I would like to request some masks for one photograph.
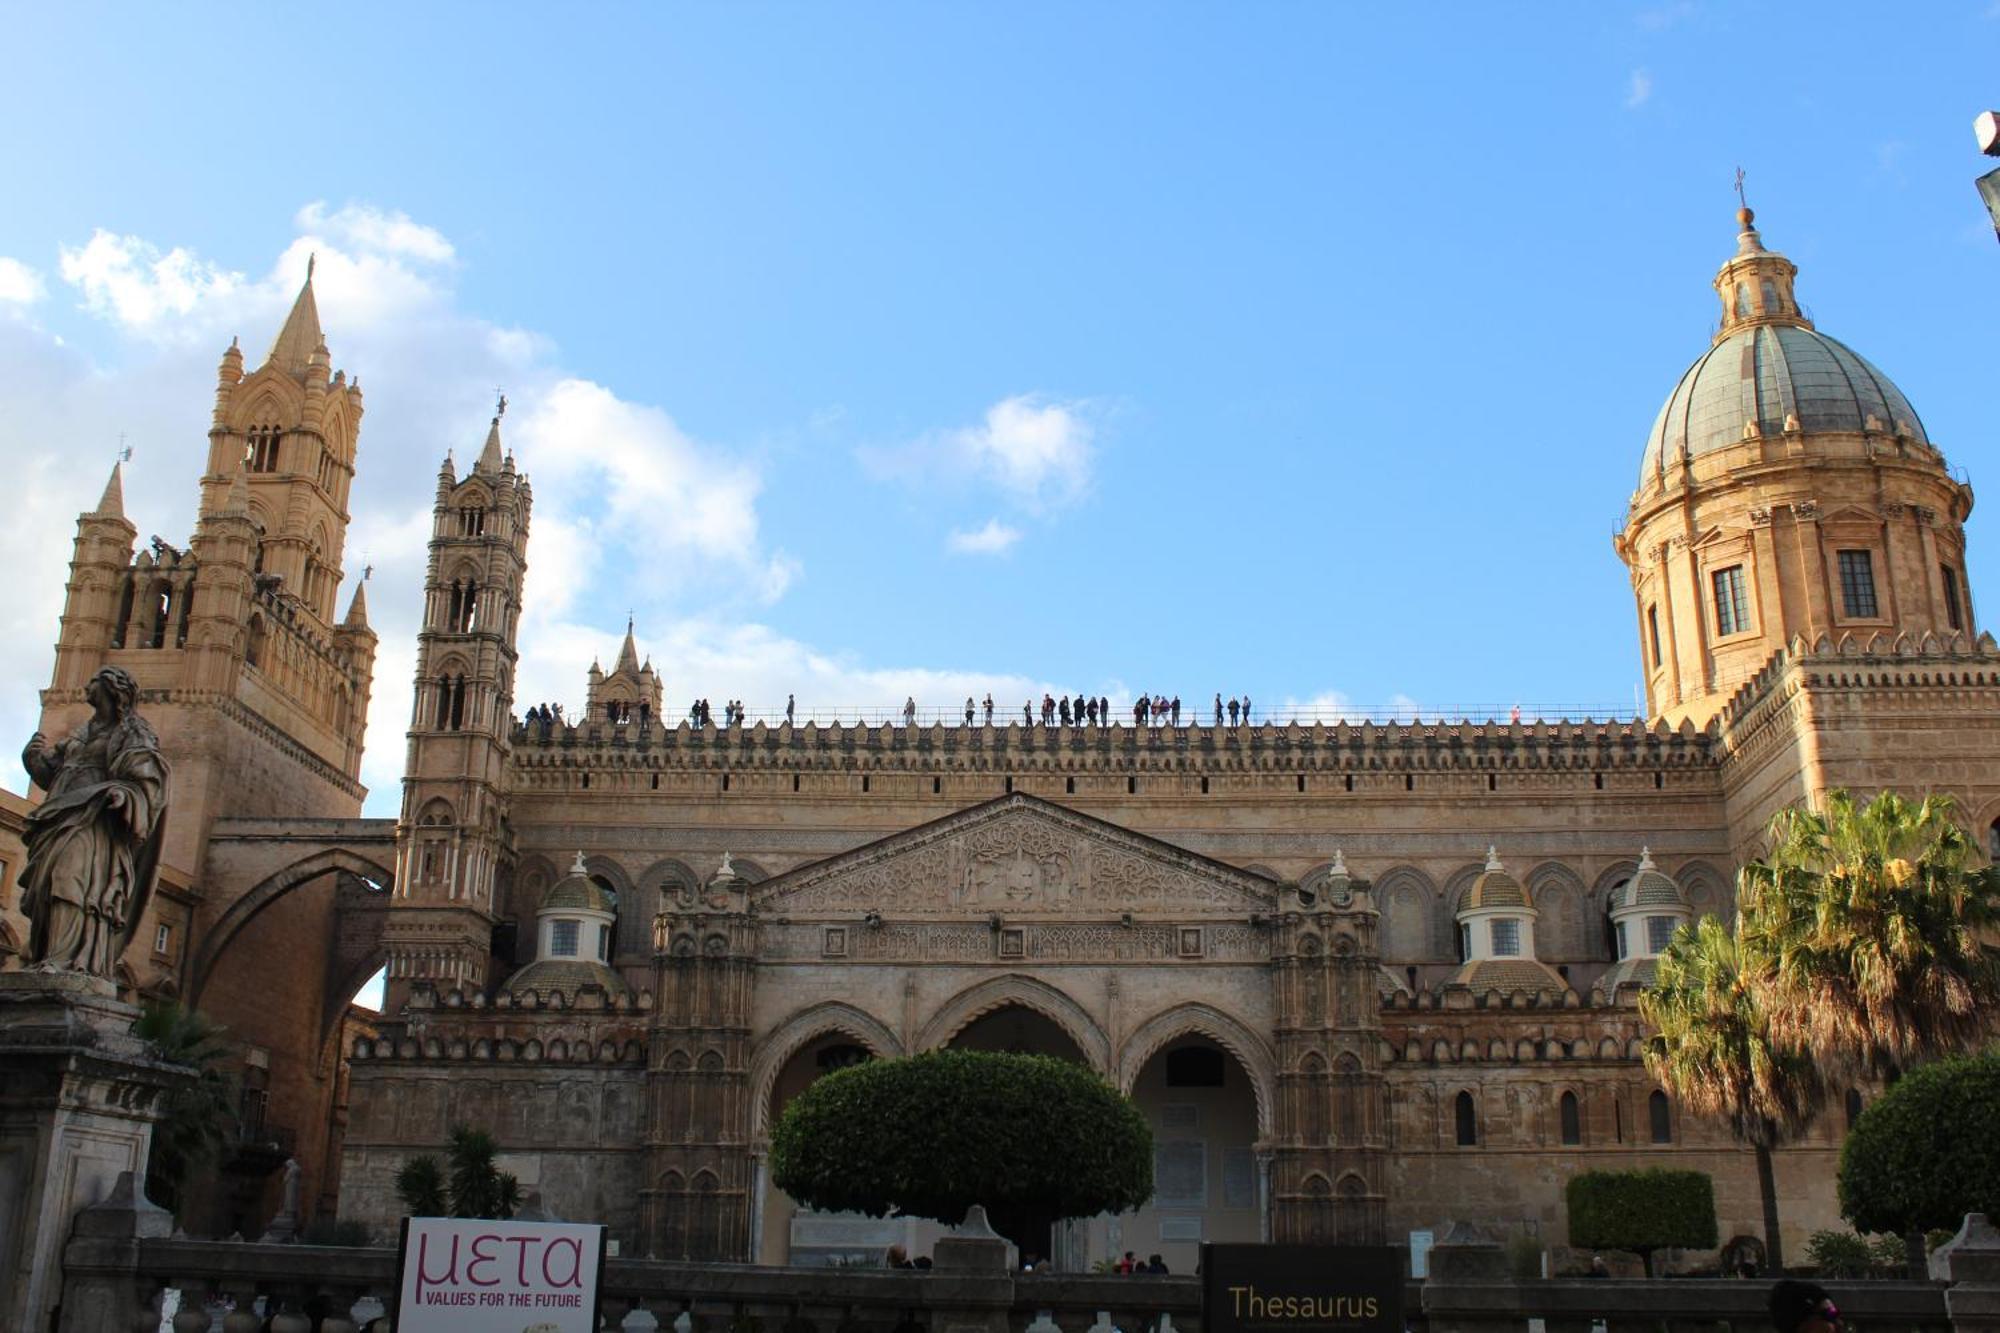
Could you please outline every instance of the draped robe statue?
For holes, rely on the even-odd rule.
[[[121,952],[138,925],[155,880],[169,773],[153,729],[134,712],[139,687],[127,671],[107,666],[95,674],[84,691],[94,715],[66,739],[52,744],[38,731],[23,752],[24,767],[48,797],[27,817],[21,907],[32,923],[24,962],[41,970],[69,970],[111,980]]]

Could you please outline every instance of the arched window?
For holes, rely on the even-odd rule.
[[[163,648],[171,613],[171,588],[166,582],[162,581],[154,584],[148,596],[148,609],[150,622],[149,647]]]
[[[1651,1140],[1655,1144],[1667,1144],[1672,1142],[1671,1110],[1668,1098],[1663,1091],[1655,1090],[1650,1095],[1648,1102]]]
[[[1579,1101],[1574,1093],[1565,1091],[1560,1100],[1560,1131],[1562,1144],[1568,1146],[1576,1146],[1581,1144],[1581,1126]]]
[[[457,510],[458,536],[477,536],[483,534],[485,511],[480,507],[469,505]]]
[[[277,470],[279,446],[282,431],[274,425],[253,426],[248,433],[245,460],[248,470],[254,473],[271,473]]]
[[[1455,1098],[1455,1118],[1456,1142],[1458,1146],[1475,1146],[1477,1142],[1477,1121],[1475,1104],[1469,1091],[1460,1091]]]
[[[1844,1104],[1846,1126],[1850,1131],[1854,1127],[1864,1108],[1864,1100],[1861,1093],[1856,1088],[1848,1088],[1845,1093]]]

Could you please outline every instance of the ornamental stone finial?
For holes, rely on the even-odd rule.
[[[579,849],[575,854],[575,858],[570,871],[571,875],[587,876],[588,871],[584,855]]]

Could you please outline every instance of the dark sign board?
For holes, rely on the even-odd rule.
[[[1397,1247],[1260,1244],[1206,1244],[1201,1250],[1204,1333],[1403,1333],[1404,1252]]]

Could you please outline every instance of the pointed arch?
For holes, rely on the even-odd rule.
[[[1440,957],[1435,945],[1432,921],[1438,897],[1437,887],[1422,871],[1410,866],[1396,866],[1374,881],[1374,898],[1382,914],[1380,930],[1381,952],[1383,960],[1398,963],[1418,963]]]
[[[1189,1002],[1164,1010],[1138,1025],[1126,1040],[1118,1059],[1116,1084],[1123,1093],[1131,1094],[1139,1075],[1152,1056],[1173,1040],[1190,1035],[1205,1037],[1229,1052],[1246,1073],[1254,1094],[1259,1138],[1269,1138],[1272,1132],[1273,1104],[1272,1092],[1277,1060],[1267,1043],[1243,1022],[1207,1003]]]
[[[204,936],[186,973],[188,980],[188,1008],[197,1005],[202,989],[229,943],[256,915],[285,893],[333,872],[343,870],[390,890],[395,878],[386,867],[343,848],[330,848],[306,857],[270,875],[236,900]]]
[[[905,1054],[899,1037],[882,1022],[853,1005],[838,1001],[826,1001],[795,1012],[759,1041],[749,1064],[747,1083],[751,1091],[751,1134],[754,1141],[768,1137],[771,1097],[780,1073],[794,1054],[814,1040],[831,1034],[851,1037],[878,1058],[893,1058]]]
[[[1096,1020],[1071,996],[1043,980],[1022,974],[1007,974],[974,984],[949,999],[924,1026],[913,1046],[917,1052],[941,1048],[977,1019],[1004,1007],[1017,1006],[1035,1012],[1055,1023],[1070,1037],[1091,1067],[1101,1073],[1111,1072],[1111,1043]]]
[[[1462,866],[1447,877],[1439,898],[1439,909],[1435,918],[1433,944],[1437,957],[1446,960],[1457,959],[1459,934],[1457,916],[1473,883],[1486,868],[1482,861]]]
[[[1558,862],[1545,862],[1532,869],[1525,881],[1530,899],[1538,914],[1535,931],[1537,957],[1544,961],[1585,961],[1592,957],[1585,907],[1585,891],[1581,877],[1568,867]]]

